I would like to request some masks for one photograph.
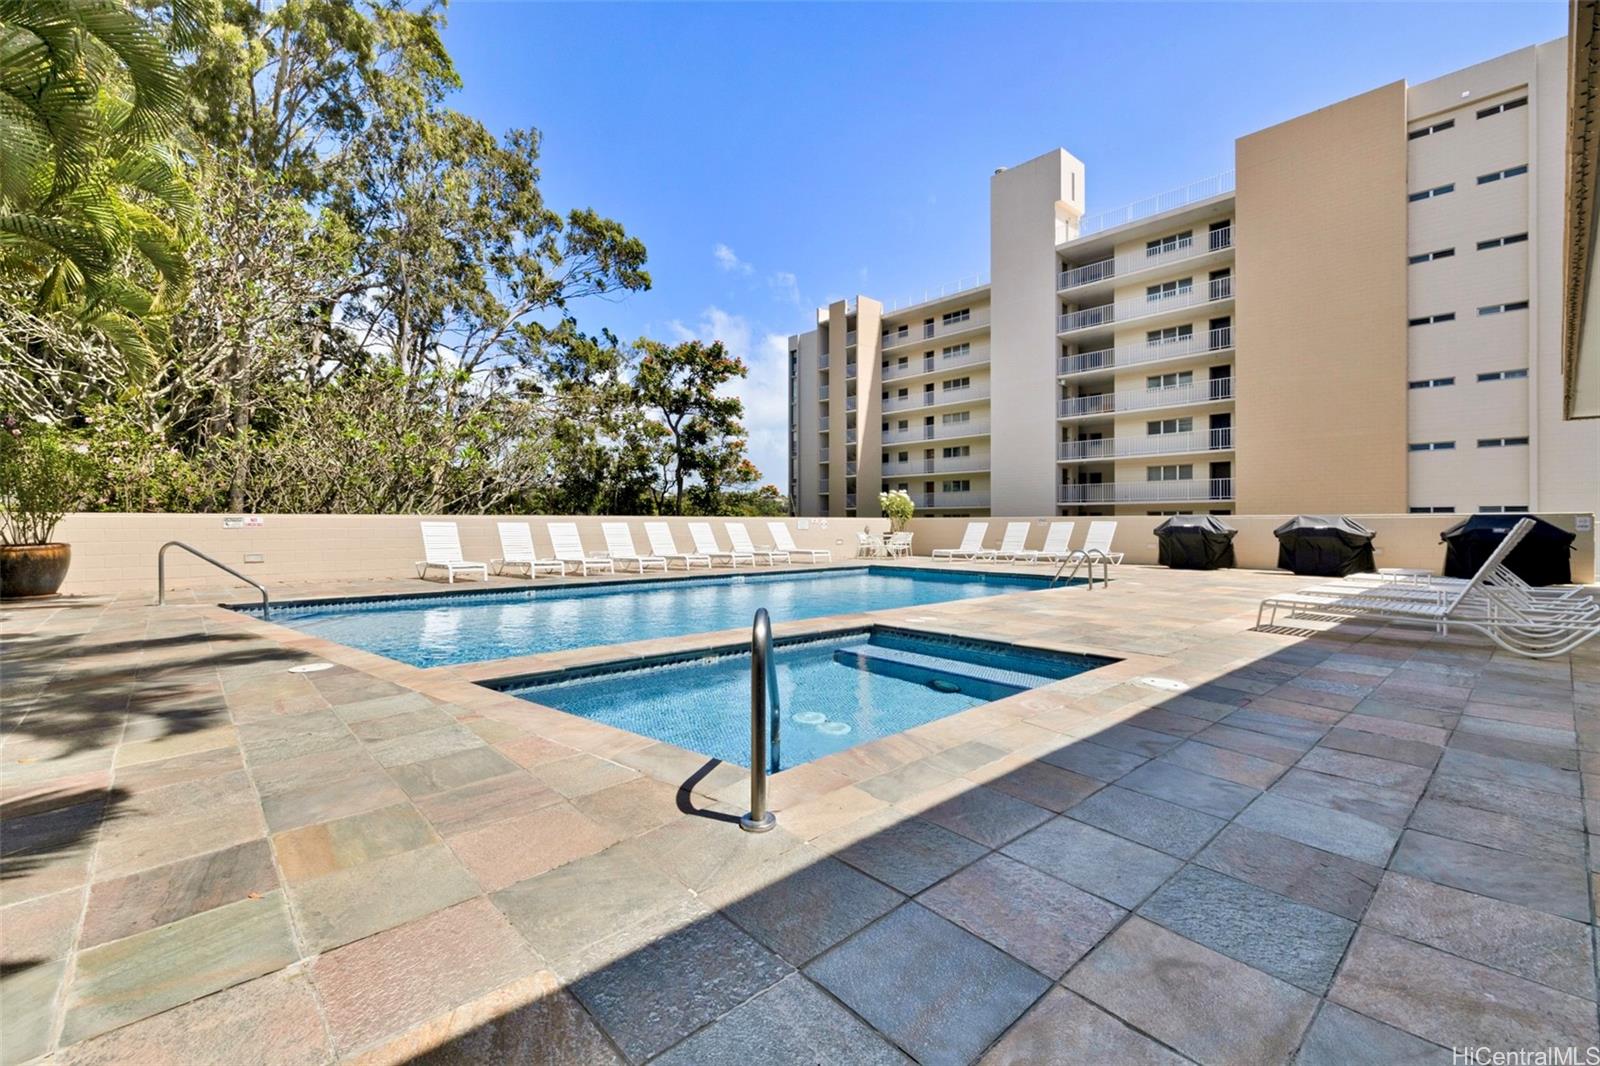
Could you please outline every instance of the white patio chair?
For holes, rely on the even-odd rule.
[[[657,555],[641,555],[635,549],[630,530],[626,522],[602,522],[602,529],[607,547],[606,555],[619,565],[633,564],[641,574],[647,569],[659,569],[666,572],[667,566],[665,558]]]
[[[537,557],[530,526],[525,522],[502,522],[497,523],[502,554],[500,558],[491,560],[498,574],[514,567],[525,567],[527,576],[535,577],[542,571],[560,574],[565,572],[565,564],[558,559]]]
[[[445,569],[448,583],[453,583],[455,573],[480,573],[483,580],[487,580],[489,573],[488,564],[464,560],[457,525],[453,522],[434,522],[422,521],[420,525],[423,542],[425,559],[416,563],[418,577],[423,578],[430,569]]]
[[[863,529],[856,534],[857,543],[856,558],[876,558],[882,553],[882,541]]]
[[[1058,562],[1066,558],[1070,553],[1069,543],[1075,526],[1075,522],[1051,522],[1042,548],[1018,553],[1015,561],[1033,563],[1042,562]]]
[[[885,546],[886,554],[891,557],[903,557],[912,555],[913,534],[911,532],[901,531],[892,534]]]
[[[702,564],[709,569],[712,565],[710,557],[696,552],[683,552],[678,549],[668,523],[660,521],[646,521],[644,525],[652,554],[666,560],[669,566],[674,561],[682,562],[685,570],[692,569],[695,564]]]
[[[775,565],[777,561],[789,562],[789,553],[783,550],[769,547],[755,547],[747,530],[743,523],[727,522],[725,528],[735,553],[748,554],[758,562],[764,559],[767,565]]]
[[[591,570],[615,573],[615,564],[608,556],[588,553],[582,543],[576,524],[551,522],[546,526],[552,543],[555,558],[563,563],[565,568],[575,569],[583,576],[588,576]]]
[[[823,561],[831,562],[831,549],[804,549],[797,546],[788,526],[784,522],[772,521],[767,524],[774,543],[777,548],[787,553],[793,558],[803,556],[807,562],[816,562],[819,558]]]
[[[721,549],[718,545],[716,539],[709,523],[699,522],[690,522],[688,527],[696,552],[709,558],[714,563],[720,560],[735,568],[743,562],[754,566],[755,560],[752,554]]]
[[[937,559],[971,559],[984,551],[983,542],[988,526],[987,522],[968,522],[960,545],[956,548],[942,548],[932,550],[931,557]]]
[[[996,549],[989,549],[978,552],[973,558],[983,561],[992,561],[1015,560],[1027,551],[1025,546],[1030,523],[1023,521],[1007,523],[1000,546]]]
[[[1114,551],[1112,547],[1118,523],[1114,521],[1091,521],[1084,544],[1070,555],[1089,555],[1097,552],[1112,564],[1120,565],[1125,553]]]

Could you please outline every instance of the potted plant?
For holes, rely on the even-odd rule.
[[[903,490],[880,492],[880,506],[883,514],[891,521],[891,532],[901,532],[914,515],[915,505],[909,494]]]
[[[67,574],[71,556],[69,545],[50,541],[60,519],[80,504],[87,479],[87,448],[70,443],[54,426],[7,417],[0,421],[0,599],[56,594]]]

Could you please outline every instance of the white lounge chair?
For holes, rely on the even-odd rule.
[[[497,522],[502,554],[500,558],[491,561],[496,573],[503,574],[508,568],[525,567],[528,577],[536,577],[540,571],[562,574],[565,570],[565,564],[559,560],[551,558],[539,558],[534,547],[531,529],[527,522]]]
[[[608,556],[588,553],[582,543],[576,524],[551,522],[546,526],[552,542],[554,556],[568,569],[575,569],[583,576],[588,576],[591,570],[615,573],[615,564]]]
[[[1111,550],[1117,527],[1117,521],[1091,521],[1084,545],[1073,554],[1089,554],[1098,552],[1113,564],[1119,565],[1124,557],[1124,553]]]
[[[1050,522],[1042,549],[1023,551],[1016,556],[1016,562],[1058,562],[1068,557],[1071,553],[1069,545],[1075,522]]]
[[[931,556],[936,559],[971,559],[985,551],[982,543],[987,531],[988,522],[968,522],[960,545],[956,548],[942,548],[933,550]]]
[[[1469,581],[1456,589],[1392,586],[1321,588],[1265,599],[1258,609],[1257,628],[1270,611],[1269,624],[1274,624],[1280,609],[1292,616],[1430,626],[1442,633],[1455,624],[1481,633],[1502,648],[1527,657],[1542,658],[1563,655],[1600,633],[1600,605],[1585,597],[1583,604],[1570,600],[1530,600],[1512,585],[1494,583],[1510,553],[1533,526],[1531,519],[1518,522]]]
[[[789,553],[783,550],[769,547],[755,547],[745,526],[741,523],[729,522],[725,527],[731,543],[735,552],[749,555],[758,562],[764,558],[767,565],[775,565],[777,561],[789,562]]]
[[[1015,560],[1020,555],[1026,552],[1025,546],[1030,523],[1023,521],[1007,523],[999,548],[983,550],[973,557],[983,561]]]
[[[626,564],[632,563],[641,574],[647,569],[659,569],[664,572],[667,568],[666,558],[656,555],[640,555],[635,549],[630,530],[625,522],[602,522],[602,529],[607,547],[606,554],[613,562],[626,568]]]
[[[816,562],[819,558],[823,561],[831,562],[831,549],[803,549],[796,545],[789,527],[784,522],[772,521],[767,524],[775,546],[795,558],[802,556],[809,562]]]
[[[431,522],[425,521],[420,523],[425,559],[416,563],[418,578],[424,577],[429,569],[444,569],[447,575],[447,582],[453,584],[455,573],[479,573],[484,581],[490,574],[486,563],[466,561],[463,557],[457,525],[453,522]]]
[[[719,547],[709,523],[699,522],[690,522],[688,527],[696,552],[705,556],[715,562],[721,560],[736,568],[742,561],[753,566],[755,562],[753,554],[743,552],[724,550]]]
[[[656,521],[646,521],[644,525],[652,554],[666,560],[669,566],[672,561],[682,561],[685,570],[692,569],[695,564],[702,564],[709,569],[712,564],[709,556],[693,552],[682,552],[678,550],[670,528],[666,522]]]

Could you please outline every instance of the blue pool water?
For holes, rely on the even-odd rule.
[[[878,628],[828,638],[781,641],[773,649],[779,687],[780,716],[779,769],[787,768],[1106,664],[1109,659],[1019,649],[1013,646]],[[524,699],[661,740],[741,766],[749,764],[750,660],[748,652],[681,656],[647,665],[580,668],[528,683],[511,682],[494,686]]]
[[[926,604],[1048,587],[1048,578],[1021,575],[923,571],[873,566],[790,573],[602,583],[577,586],[550,585],[510,591],[285,605],[273,609],[272,621],[330,640],[424,668],[750,626],[756,608],[766,607],[775,622]]]

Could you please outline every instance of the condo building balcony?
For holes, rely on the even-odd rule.
[[[829,356],[827,353],[823,353],[818,356],[817,364],[819,371],[825,371],[829,365]]]
[[[1230,351],[1235,347],[1235,327],[1227,326],[1200,332],[1191,336],[1166,341],[1131,344],[1060,356],[1058,374],[1062,376],[1110,371],[1114,369],[1175,361]]]
[[[988,399],[991,393],[988,382],[981,382],[965,387],[913,393],[905,397],[891,397],[882,401],[882,412],[889,413],[955,403],[980,401]]]
[[[1135,322],[1191,308],[1208,306],[1231,300],[1234,294],[1234,277],[1230,275],[1222,278],[1198,279],[1190,286],[1162,293],[1130,298],[1062,314],[1058,320],[1058,332],[1062,334]]]
[[[989,507],[990,493],[981,491],[962,492],[908,493],[916,507],[923,510],[934,509]]]
[[[1063,270],[1058,274],[1058,291],[1064,292],[1128,277],[1228,251],[1233,247],[1231,226],[1224,226],[1199,234],[1190,233],[1168,244],[1156,245]]]
[[[857,344],[858,332],[854,330],[851,330],[846,333],[845,340],[846,347],[853,347]]]
[[[945,320],[941,317],[939,321],[928,323],[902,326],[884,333],[882,339],[882,346],[885,350],[902,345],[954,336],[988,326],[990,314],[988,307],[974,310],[962,317]]]
[[[829,458],[830,450],[826,447],[819,450],[819,456],[818,461],[821,463],[825,463],[829,462]]]
[[[963,421],[947,422],[936,422],[932,424],[910,426],[905,429],[892,429],[883,431],[881,439],[884,444],[929,440],[934,440],[986,435],[989,431],[989,418],[973,418]]]
[[[976,455],[924,458],[884,462],[881,467],[881,473],[884,478],[979,472],[987,471],[990,467],[990,456],[986,454]]]
[[[817,423],[817,428],[820,432],[824,432],[829,429],[830,421],[830,417],[825,415],[818,418]]]
[[[1160,388],[1103,393],[1065,398],[1059,400],[1059,417],[1063,419],[1106,415],[1118,412],[1149,410],[1220,402],[1233,399],[1235,393],[1232,376]]]
[[[1193,478],[1178,480],[1115,481],[1062,485],[1058,487],[1058,502],[1062,504],[1163,504],[1168,503],[1231,502],[1234,497],[1234,478]]]
[[[1061,442],[1058,451],[1059,460],[1065,462],[1088,462],[1154,456],[1229,451],[1234,447],[1233,428],[1226,428],[1134,436],[1098,438]]]
[[[963,368],[989,364],[991,348],[987,345],[973,345],[968,351],[949,355],[939,353],[909,359],[904,366],[895,361],[882,369],[881,379],[886,382],[925,374],[940,373]]]
[[[818,401],[826,401],[829,399],[830,391],[830,387],[827,385],[823,385],[819,387],[818,394]]]

